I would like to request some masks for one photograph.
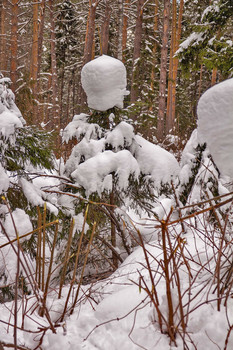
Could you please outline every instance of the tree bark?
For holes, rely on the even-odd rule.
[[[85,43],[84,50],[83,62],[83,66],[94,58],[94,42],[95,26],[96,10],[100,0],[89,0],[89,10],[86,29]],[[82,109],[86,102],[86,95],[80,83],[79,90],[79,104]]]
[[[54,130],[56,135],[56,145],[57,147],[59,143],[59,139],[60,121],[59,115],[58,94],[57,72],[56,59],[56,54],[55,35],[55,31],[54,10],[54,4],[53,6],[54,1],[53,0],[49,0],[50,23],[50,31],[51,29],[50,37],[50,41],[51,63],[51,77],[52,99],[52,114],[50,122],[50,128]]]
[[[173,57],[172,81],[171,88],[172,88],[171,95],[171,109],[169,119],[171,122],[167,129],[168,133],[170,129],[172,129],[175,125],[176,105],[176,86],[178,70],[178,64],[179,62],[178,57]],[[182,21],[184,5],[184,0],[180,0],[180,6],[179,10],[178,23],[176,33],[176,37],[174,51],[174,55],[177,50],[178,50],[181,37],[182,25]]]
[[[0,6],[0,13],[1,13],[0,17],[1,23],[0,27],[1,32],[0,51],[0,72],[4,73],[5,75],[7,67],[6,50],[6,30],[5,26],[6,18],[6,0],[2,0]]]
[[[131,85],[131,103],[133,103],[137,100],[138,96],[138,86],[137,88],[138,76],[139,76],[137,67],[138,65],[138,61],[140,57],[141,51],[142,32],[143,18],[143,8],[145,1],[146,0],[138,0],[137,5],[137,14],[135,30],[134,48],[133,57],[133,67]]]
[[[122,62],[125,62],[125,52],[127,40],[127,34],[128,22],[129,8],[130,4],[130,0],[125,0],[124,4],[123,13],[123,20],[122,37]]]
[[[169,26],[170,4],[170,0],[164,0],[163,25],[162,45],[161,52],[160,78],[159,87],[159,107],[157,125],[157,137],[160,142],[162,142],[164,138],[165,134],[165,117],[166,95],[166,90],[167,82],[166,84],[167,72],[167,60],[168,48],[169,30]]]
[[[47,0],[42,0],[40,7],[39,21],[38,36],[38,69],[37,73],[39,78],[41,68],[42,54],[43,34],[44,30],[45,14],[45,8],[46,10],[45,1]]]
[[[11,5],[11,23],[12,21],[11,28],[11,57],[10,72],[10,76],[12,83],[12,89],[15,93],[16,88],[17,76],[17,65],[18,45],[18,24],[19,0],[12,0]]]
[[[115,222],[114,224],[113,219],[111,219],[111,243],[114,248],[116,248],[116,231]],[[114,190],[112,190],[112,192],[110,194],[110,199],[111,211],[114,215],[114,208],[115,204],[114,195]],[[116,269],[118,266],[118,259],[115,253],[113,252],[112,251],[112,256],[113,264],[115,267]]]
[[[175,71],[174,73],[175,68],[174,63],[174,56],[176,49],[176,42],[177,28],[176,17],[177,7],[176,0],[172,0],[172,30],[171,34],[170,55],[169,65],[168,86],[167,101],[166,122],[166,134],[169,134],[172,130],[174,126],[174,122],[172,112],[172,102],[173,96],[172,96],[174,81]]]
[[[40,95],[41,83],[40,79],[41,65],[42,60],[43,40],[44,27],[45,17],[45,12],[46,8],[45,3],[46,0],[42,0],[40,4],[39,12],[38,29],[38,38],[37,59],[37,74],[36,91],[33,92],[36,94],[37,101],[38,100],[42,103],[43,103],[43,99]],[[39,115],[39,118],[40,122],[44,121],[44,107],[39,105],[37,108],[34,108],[35,112],[33,111],[33,119],[34,124],[36,122],[35,118]]]
[[[105,10],[104,19],[101,30],[101,54],[103,54],[107,55],[108,51],[109,37],[109,26],[110,22],[111,14],[112,9],[111,8],[108,0],[105,4]]]
[[[89,0],[89,11],[87,23],[86,32],[85,43],[84,50],[84,54],[83,65],[84,65],[90,61],[92,60],[93,52],[94,34],[95,32],[95,24],[96,10],[99,3],[99,1],[95,0]]]
[[[38,36],[39,32],[38,28],[39,10],[39,4],[37,0],[33,0],[33,39],[32,46],[31,65],[30,74],[33,81],[33,87],[37,86],[36,85],[38,69]]]
[[[123,0],[118,0],[118,22],[119,20],[118,29],[118,43],[117,58],[120,60],[122,60],[123,56],[122,47],[123,27]]]
[[[150,87],[152,92],[154,92],[155,71],[156,57],[157,47],[157,43],[155,39],[154,43],[153,48],[153,63],[151,73],[151,80]],[[158,33],[158,12],[159,4],[158,0],[155,0],[155,4],[154,21],[154,28],[153,26],[154,32],[154,38],[156,38],[156,37]],[[152,105],[153,100],[149,108],[150,111],[152,111],[153,106]]]
[[[211,86],[214,86],[216,84],[217,78],[217,67],[214,67],[212,71]]]

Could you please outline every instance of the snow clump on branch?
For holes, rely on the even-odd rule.
[[[233,140],[233,78],[231,78],[214,86],[205,92],[199,101],[197,110],[198,118],[198,133],[201,143],[207,142],[206,143],[215,163],[219,170],[222,176],[230,176],[231,180],[233,177],[233,162],[232,158]]]
[[[126,69],[124,65],[120,60],[110,57],[106,55],[103,55],[87,63],[83,68],[81,74],[81,82],[84,90],[87,96],[87,100],[89,108],[94,109],[100,111],[105,111],[116,106],[116,107],[123,108],[123,104],[124,96],[130,94],[126,89],[127,80],[126,82]]]

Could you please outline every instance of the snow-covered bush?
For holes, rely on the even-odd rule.
[[[180,178],[180,185],[179,190],[181,202],[185,205],[201,201],[210,197],[221,195],[228,193],[232,188],[231,184],[233,179],[233,164],[231,150],[233,146],[232,142],[233,128],[232,130],[233,116],[233,102],[232,98],[233,88],[233,79],[229,79],[219,84],[218,84],[206,91],[200,99],[197,110],[198,116],[198,128],[194,130],[182,153]]]
[[[8,286],[12,284],[15,280],[17,256],[11,245],[2,246],[17,237],[33,231],[32,222],[36,217],[36,206],[43,206],[46,201],[42,191],[32,183],[31,174],[36,172],[38,177],[40,172],[51,170],[54,166],[54,158],[49,145],[49,135],[42,132],[31,127],[27,127],[26,123],[14,101],[14,95],[9,87],[11,82],[9,78],[1,78],[0,81],[0,192],[1,196],[0,203],[0,244],[1,248],[0,259],[0,276],[2,284]],[[52,209],[51,203],[49,207]],[[24,241],[20,240],[21,244]]]
[[[153,208],[155,204],[155,198],[159,197],[167,186],[177,178],[180,168],[174,156],[157,145],[152,144],[141,136],[135,134],[133,127],[118,107],[123,107],[123,98],[126,93],[126,71],[123,63],[116,59],[104,55],[84,65],[82,72],[82,83],[87,96],[88,105],[92,110],[90,115],[85,114],[75,115],[72,121],[67,125],[62,134],[64,143],[74,138],[79,142],[73,148],[70,156],[65,165],[64,172],[65,176],[70,177],[77,189],[81,189],[81,193],[90,199],[105,202],[109,205],[117,205],[118,209],[111,212],[110,217],[112,225],[116,225],[118,231],[123,228],[121,219],[130,208],[138,212],[154,215]],[[106,221],[102,220],[99,226],[106,227]],[[73,203],[73,210],[77,209]],[[124,213],[120,211],[119,207],[123,209]]]

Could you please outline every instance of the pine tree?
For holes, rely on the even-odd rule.
[[[159,196],[168,185],[171,179],[170,166],[174,171],[174,176],[179,168],[178,163],[172,155],[135,134],[133,126],[129,124],[127,119],[119,108],[122,104],[123,96],[125,92],[123,88],[126,83],[124,66],[120,61],[103,55],[85,65],[82,71],[82,77],[83,87],[87,94],[87,102],[92,111],[90,115],[85,114],[75,115],[72,122],[68,124],[63,133],[63,141],[67,142],[74,137],[78,142],[73,148],[70,156],[65,165],[65,175],[71,178],[80,194],[92,201],[107,203],[106,208],[103,204],[96,207],[111,219],[111,242],[114,247],[117,243],[116,231],[121,238],[124,250],[130,251],[124,240],[124,234],[121,228],[121,212],[115,210],[115,205],[134,208],[135,211],[145,211],[152,214],[154,196]],[[157,152],[163,154],[167,159],[166,167],[159,164],[161,157],[156,157]],[[158,177],[154,177],[154,171],[161,168],[161,172]],[[118,266],[115,253],[113,253],[114,266]],[[102,220],[102,225],[107,226],[106,219]],[[94,89],[97,84],[100,90]]]

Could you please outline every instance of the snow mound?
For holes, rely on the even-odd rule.
[[[111,151],[107,151],[100,153],[81,164],[77,168],[71,175],[79,185],[83,186],[87,192],[87,196],[95,192],[101,193],[104,189],[108,191],[112,191],[112,177],[111,173],[115,172],[118,178],[118,186],[123,189],[127,189],[129,176],[131,174],[137,178],[139,176],[140,170],[136,161],[129,151],[123,150],[116,153]]]
[[[9,179],[7,174],[1,164],[0,165],[0,195],[3,191],[7,191],[9,186]]]
[[[197,110],[198,118],[198,133],[201,143],[206,142],[214,161],[216,164],[222,176],[229,176],[233,179],[233,162],[232,158],[233,140],[233,78],[225,81],[214,86],[205,92],[199,101]]]
[[[132,143],[135,135],[134,136],[134,131],[133,126],[125,122],[122,122],[116,126],[111,132],[109,132],[106,138],[106,142],[107,144],[111,144],[114,149],[120,149],[126,147],[131,146]]]
[[[11,136],[10,135],[14,134],[16,128],[20,128],[24,126],[23,125],[20,119],[13,113],[7,110],[4,110],[0,115],[0,135],[7,139]]]
[[[135,143],[133,152],[138,163],[142,173],[151,177],[154,182],[155,187],[160,187],[161,183],[163,184],[167,183],[176,178],[180,171],[179,165],[177,161],[173,155],[164,149],[157,145],[155,145],[138,135],[135,135]]]
[[[87,63],[83,68],[81,74],[81,81],[82,85],[87,97],[88,106],[92,109],[100,111],[105,111],[115,106],[123,109],[123,100],[125,95],[128,95],[128,91],[126,89],[127,82],[126,79],[126,69],[124,65],[120,60],[104,55],[103,55]]]

